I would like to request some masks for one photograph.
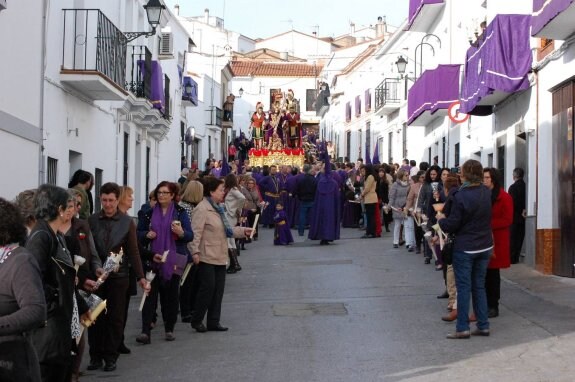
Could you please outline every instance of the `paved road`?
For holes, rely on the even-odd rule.
[[[445,335],[454,329],[456,325],[440,321],[440,316],[445,313],[446,301],[435,299],[443,290],[442,276],[429,265],[424,265],[422,256],[407,252],[404,248],[392,249],[390,233],[380,239],[358,239],[362,232],[354,229],[343,229],[341,240],[330,246],[322,246],[295,236],[296,244],[286,247],[273,247],[271,230],[265,229],[260,239],[243,252],[240,261],[244,269],[238,274],[228,276],[222,314],[222,324],[231,327],[228,333],[197,333],[184,323],[176,325],[176,342],[165,343],[161,326],[153,333],[151,345],[144,346],[134,343],[141,321],[134,301],[126,333],[132,354],[120,358],[115,373],[87,372],[82,381],[243,381],[455,381],[575,381],[575,366],[572,355],[575,351],[575,301],[566,291],[574,285],[569,281],[556,281],[553,285],[564,285],[554,291],[547,281],[522,286],[530,281],[527,268],[517,268],[509,273],[511,279],[503,281],[501,315],[491,321],[492,337],[466,340],[446,340]],[[565,301],[553,301],[553,295],[563,296]]]

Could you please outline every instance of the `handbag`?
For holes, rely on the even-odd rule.
[[[453,261],[453,252],[455,241],[455,236],[449,233],[444,243],[444,245],[441,251],[441,254],[443,263],[448,265],[452,265]]]

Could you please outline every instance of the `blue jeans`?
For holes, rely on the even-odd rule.
[[[312,201],[301,201],[300,204],[299,215],[298,234],[301,236],[305,235],[304,234],[305,227],[308,220],[309,212],[313,206],[314,202]]]
[[[469,304],[470,294],[472,295],[473,305],[473,309],[477,319],[477,328],[481,330],[489,329],[487,301],[485,287],[485,280],[487,268],[492,250],[472,254],[461,251],[454,251],[453,256],[453,266],[457,290],[457,320],[456,331],[461,332],[469,330]]]

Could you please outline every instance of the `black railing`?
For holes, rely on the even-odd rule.
[[[64,14],[63,29],[62,70],[80,71],[91,72],[96,71],[104,75],[117,85],[123,87],[125,82],[126,54],[127,41],[125,36],[99,9],[63,9]]]
[[[128,54],[127,81],[125,84],[125,89],[133,93],[137,97],[151,100],[151,89],[152,67],[152,55],[146,46],[138,45],[130,45],[128,48]]]
[[[171,118],[170,101],[170,80],[168,76],[164,74],[164,97],[165,101],[164,108],[163,116],[164,118],[169,120]]]
[[[391,78],[386,78],[376,87],[375,92],[375,109],[376,111],[383,107],[389,103],[397,103],[401,101],[400,94],[401,85],[402,81],[397,79]]]

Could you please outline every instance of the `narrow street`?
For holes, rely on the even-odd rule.
[[[294,230],[295,245],[287,247],[272,247],[272,229],[262,229],[260,240],[249,245],[239,259],[244,270],[235,275],[228,275],[222,313],[222,325],[231,327],[227,333],[196,333],[186,324],[177,324],[175,342],[164,342],[161,320],[152,336],[152,345],[143,346],[135,343],[140,323],[137,305],[139,298],[133,299],[126,335],[132,354],[120,357],[115,373],[87,372],[82,381],[114,380],[123,381],[448,381],[464,379],[468,381],[572,381],[575,368],[571,359],[575,346],[575,310],[570,295],[561,293],[561,287],[572,288],[572,280],[556,281],[553,285],[544,283],[537,289],[566,300],[554,303],[508,278],[502,281],[502,304],[499,317],[491,320],[491,337],[457,341],[445,339],[445,335],[454,330],[456,325],[439,320],[445,312],[446,301],[435,297],[444,291],[441,273],[434,271],[433,265],[425,265],[421,256],[409,253],[403,248],[393,250],[390,232],[380,239],[358,239],[363,233],[356,229],[342,229],[342,239],[330,246],[319,246],[317,242],[303,241]],[[520,270],[502,271],[503,278],[508,271],[516,280],[522,278]]]

